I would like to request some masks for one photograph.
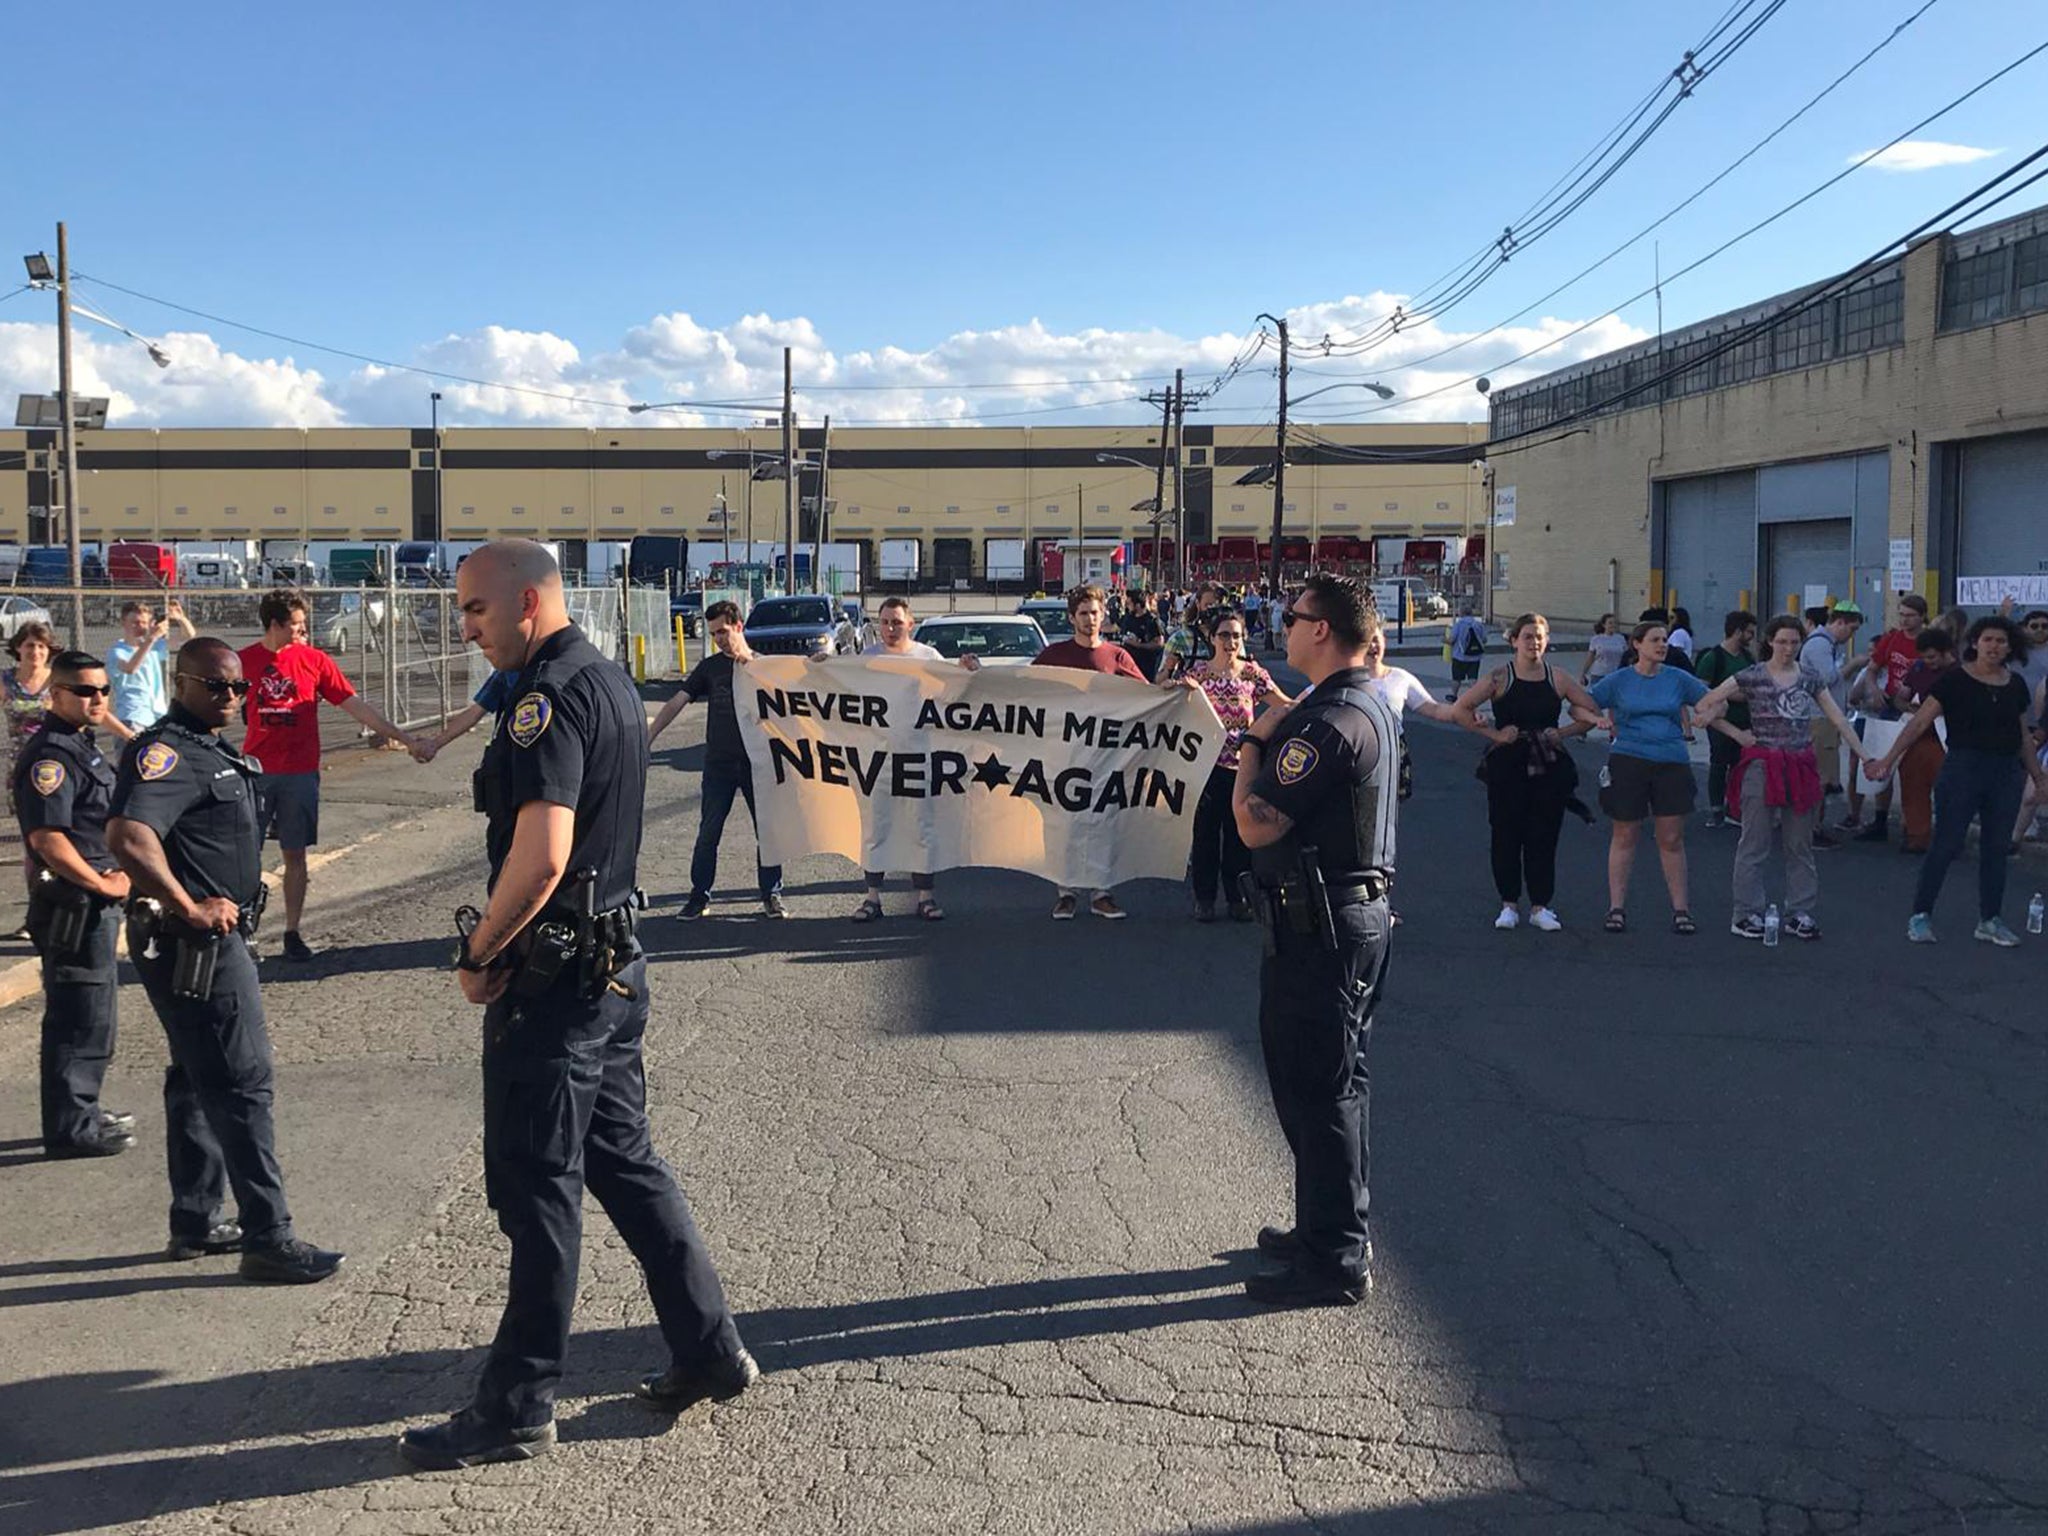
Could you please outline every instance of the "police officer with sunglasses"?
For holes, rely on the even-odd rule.
[[[134,890],[129,909],[129,952],[167,1036],[172,1061],[165,1080],[168,1168],[172,1188],[170,1256],[181,1259],[240,1250],[241,1277],[266,1283],[313,1283],[334,1275],[344,1258],[298,1239],[287,1207],[272,1122],[272,1061],[252,945],[263,896],[255,783],[262,768],[218,736],[247,687],[236,651],[220,640],[200,636],[177,652],[170,710],[129,745],[116,776],[107,839]],[[220,1209],[227,1187],[234,1191],[240,1221],[221,1220]]]
[[[94,730],[107,724],[110,688],[104,665],[89,653],[67,650],[53,660],[49,711],[18,754],[14,789],[18,820],[32,865],[28,927],[40,956],[45,998],[40,1051],[41,1132],[44,1150],[52,1159],[115,1156],[133,1146],[134,1116],[103,1109],[99,1095],[116,1041],[117,905],[130,888],[108,850],[105,830],[116,775],[95,741]]]

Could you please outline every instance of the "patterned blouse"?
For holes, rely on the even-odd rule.
[[[1245,661],[1234,678],[1206,662],[1196,664],[1188,674],[1207,696],[1225,730],[1224,745],[1216,766],[1235,772],[1239,762],[1239,744],[1252,723],[1258,701],[1276,687],[1271,677],[1257,662]]]
[[[6,724],[5,769],[7,779],[6,802],[10,813],[14,808],[13,769],[21,744],[41,722],[51,699],[48,679],[41,691],[29,692],[22,686],[17,668],[0,668],[0,713],[4,713]]]

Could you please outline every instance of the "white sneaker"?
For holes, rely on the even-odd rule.
[[[1529,919],[1531,926],[1546,932],[1560,931],[1563,925],[1557,915],[1547,907],[1539,906],[1532,909]]]
[[[1493,925],[1496,930],[1511,930],[1517,927],[1520,921],[1519,908],[1512,906],[1504,906]]]

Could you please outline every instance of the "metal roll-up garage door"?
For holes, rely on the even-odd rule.
[[[1664,522],[1664,588],[1667,604],[1683,605],[1690,611],[1698,634],[1719,637],[1721,615],[1738,606],[1742,593],[1754,585],[1757,525],[1757,475],[1752,470],[1667,481],[1663,488]]]
[[[1768,610],[1783,612],[1788,603],[1796,610],[1809,606],[1809,598],[1817,602],[1838,600],[1850,592],[1851,520],[1846,519],[1795,521],[1768,525],[1764,530],[1768,573]]]
[[[2038,575],[2048,572],[2048,431],[2010,435],[1962,444],[1957,503],[1956,575],[1983,577]]]

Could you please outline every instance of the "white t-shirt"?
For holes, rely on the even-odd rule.
[[[1684,652],[1688,659],[1694,659],[1694,639],[1689,629],[1681,627],[1669,631],[1667,637],[1670,645]]]
[[[1365,688],[1377,695],[1386,703],[1398,722],[1405,724],[1404,711],[1409,702],[1428,703],[1434,701],[1428,690],[1410,671],[1397,667],[1388,667],[1381,676],[1366,679]]]
[[[941,661],[946,659],[939,650],[927,643],[909,641],[901,651],[892,651],[885,648],[878,649],[870,654],[881,656],[892,656],[909,659]]]

